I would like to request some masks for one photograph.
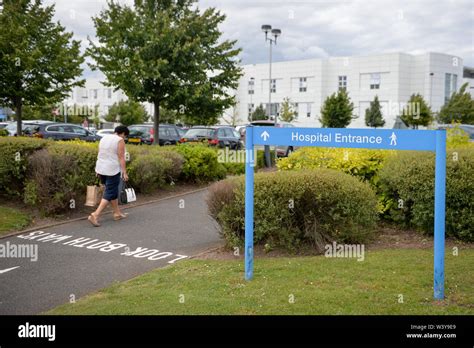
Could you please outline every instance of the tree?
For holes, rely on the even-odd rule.
[[[201,12],[194,0],[135,0],[133,8],[111,1],[106,9],[93,19],[99,44],[95,44],[90,40],[88,52],[95,61],[91,68],[101,70],[108,79],[107,85],[123,90],[131,100],[154,103],[154,143],[158,144],[160,113],[160,106],[173,110],[184,110],[186,116],[201,124],[215,124],[222,112],[233,104],[235,99],[230,93],[238,87],[238,80],[242,74],[238,59],[239,49],[234,48],[236,41],[222,40],[218,26],[226,17],[214,8],[209,8]]]
[[[441,109],[439,115],[439,121],[446,124],[451,123],[474,124],[474,100],[471,95],[466,89],[468,88],[468,83],[464,83],[458,92],[454,92],[449,100]]]
[[[293,122],[296,118],[297,114],[294,110],[289,98],[285,98],[281,106],[281,109],[279,117],[281,121],[287,122],[289,123]]]
[[[353,117],[352,113],[353,113],[354,106],[345,90],[340,90],[336,93],[338,94],[334,93],[331,96],[327,97],[321,109],[321,117],[319,120],[323,127],[334,128],[343,128],[347,127],[350,123]]]
[[[267,120],[269,117],[266,112],[262,104],[260,104],[252,113],[249,119],[250,122],[254,121],[263,120]]]
[[[135,124],[139,124],[143,123],[147,121],[149,117],[144,107],[138,102],[133,101],[129,100],[123,100],[116,103],[114,103],[110,108],[108,113],[105,118],[106,121],[111,122],[115,122],[120,123],[127,126]]]
[[[418,129],[419,126],[427,126],[432,123],[433,119],[432,111],[423,98],[420,94],[413,94],[410,98],[406,107],[402,111],[401,119],[408,127],[412,127],[414,129]]]
[[[0,105],[5,105],[15,110],[17,122],[17,134],[21,134],[22,110],[24,105],[52,105],[63,100],[69,93],[74,86],[84,85],[82,81],[76,79],[82,72],[80,66],[84,60],[80,53],[80,41],[71,40],[73,33],[68,33],[60,23],[53,23],[54,5],[42,7],[41,0],[0,0],[0,5],[3,9],[0,14]]]
[[[378,98],[377,94],[372,102],[370,102],[370,107],[365,110],[365,122],[366,126],[371,127],[377,128],[378,127],[382,127],[385,125],[385,121],[382,114],[381,107],[380,103],[378,99]]]

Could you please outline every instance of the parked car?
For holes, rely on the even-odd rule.
[[[101,138],[105,135],[115,134],[114,133],[114,129],[102,129],[98,131],[97,131],[96,135],[100,138]]]
[[[469,140],[472,142],[474,142],[474,125],[459,124],[459,128],[469,135]],[[458,125],[445,124],[443,125],[438,125],[438,129],[444,129],[453,128],[457,126]]]
[[[286,157],[290,154],[297,149],[297,147],[291,146],[277,146],[276,148],[278,157]],[[251,122],[251,125],[256,126],[261,126],[274,127],[275,125],[274,121],[270,120],[262,120],[258,121],[255,121]],[[286,122],[277,122],[276,127],[285,128],[293,127],[295,126],[291,124]]]
[[[8,122],[0,122],[0,129],[5,129],[10,123]]]
[[[188,130],[180,142],[185,143],[194,143],[201,142],[206,143],[211,146],[217,146],[221,148],[228,147],[231,149],[241,149],[243,146],[239,133],[235,131],[233,127],[229,126],[213,126],[211,127],[197,126]]]
[[[98,137],[81,126],[65,123],[57,123],[47,122],[49,123],[31,124],[27,124],[26,128],[24,131],[25,135],[41,138],[47,139],[60,140],[73,140],[77,139],[91,142],[98,141],[100,137]]]
[[[25,120],[23,121],[22,122],[22,131],[24,135],[29,135],[31,132],[31,128],[38,125],[44,124],[48,124],[55,123],[51,121],[37,120]],[[17,136],[17,122],[16,121],[9,123],[5,128],[9,133],[10,136]]]
[[[184,135],[189,129],[190,128],[186,128],[178,126],[177,125],[177,129],[180,136],[180,140]]]
[[[153,124],[142,124],[136,125],[129,126],[130,133],[127,139],[127,143],[136,144],[144,144],[151,145],[154,140],[154,133]],[[178,129],[175,125],[163,124],[159,124],[159,146],[174,145],[178,143],[181,137],[180,137]]]

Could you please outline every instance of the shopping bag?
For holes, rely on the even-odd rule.
[[[85,206],[95,207],[100,202],[103,190],[104,189],[97,185],[89,185],[91,186],[87,186],[87,189]]]
[[[136,196],[135,191],[127,182],[123,182],[121,186],[121,188],[119,198],[121,204],[126,204],[137,201],[136,200]]]

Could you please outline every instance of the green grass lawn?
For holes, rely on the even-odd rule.
[[[18,210],[8,207],[0,206],[0,236],[5,234],[11,231],[19,230],[27,226],[30,222],[30,218],[25,214]]]
[[[337,259],[320,256],[295,258],[256,258],[254,280],[249,282],[243,280],[243,262],[239,260],[188,260],[163,269],[158,269],[129,281],[117,284],[79,300],[74,304],[60,306],[46,314],[243,314],[474,314],[474,249],[461,249],[458,256],[453,256],[448,248],[446,256],[446,300],[441,302],[432,301],[433,255],[431,250],[407,249],[366,252],[365,262],[358,262],[354,259]],[[399,295],[403,295],[403,303],[399,303]],[[293,295],[294,303],[289,302]]]

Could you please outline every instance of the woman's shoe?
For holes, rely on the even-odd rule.
[[[93,226],[98,227],[101,225],[99,224],[96,216],[92,214],[90,214],[88,218],[88,220]]]
[[[114,220],[117,221],[123,219],[125,219],[126,218],[128,214],[126,213],[122,213],[117,215],[115,213],[113,216]]]

